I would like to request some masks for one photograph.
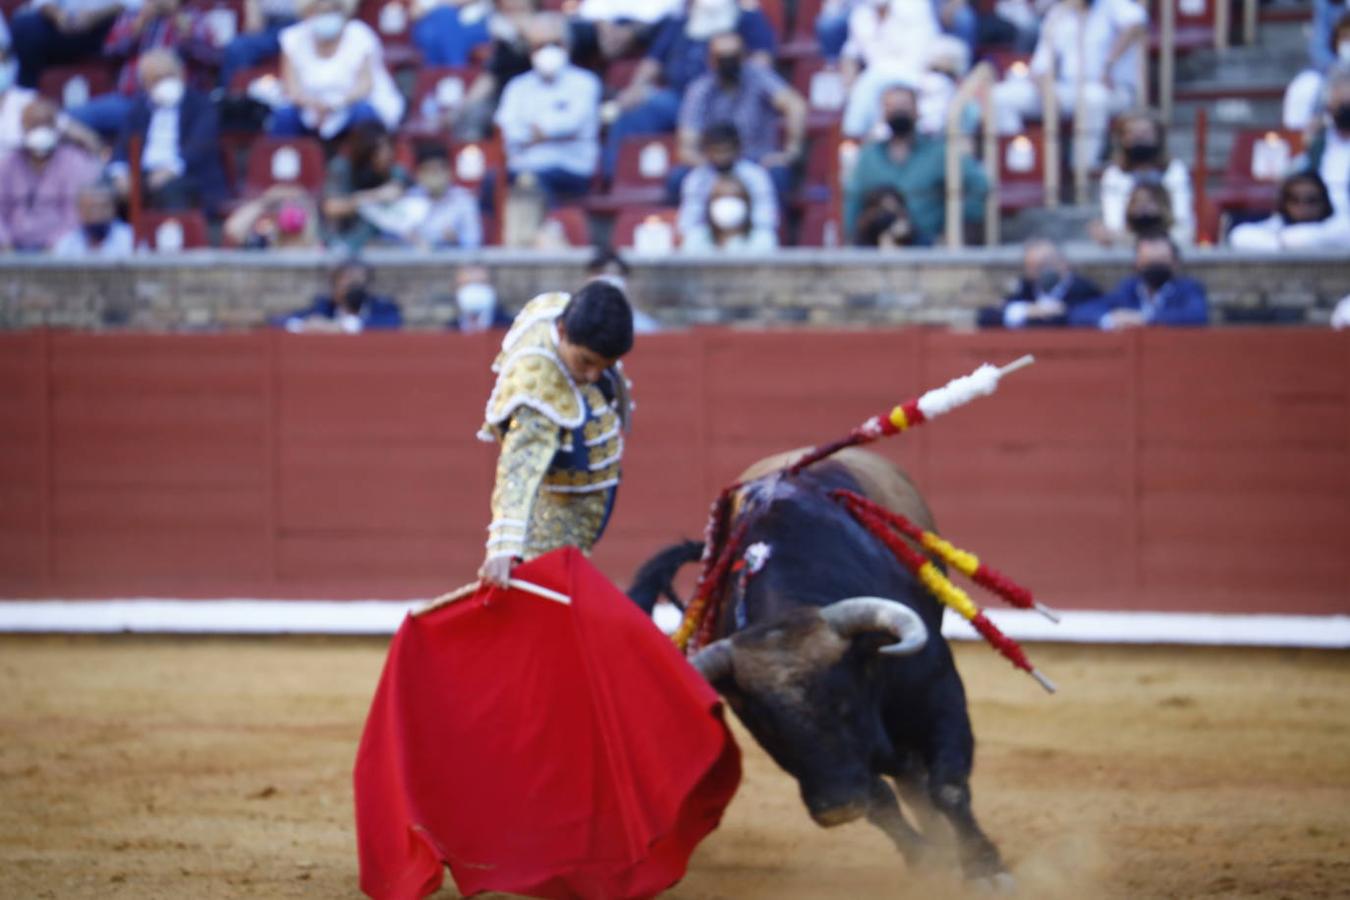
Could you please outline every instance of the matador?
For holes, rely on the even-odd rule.
[[[513,564],[568,545],[588,552],[603,533],[612,511],[621,475],[624,440],[631,412],[630,387],[619,361],[633,345],[632,313],[623,291],[606,280],[590,281],[574,295],[560,292],[542,294],[526,304],[507,334],[493,366],[497,381],[488,401],[481,438],[501,442],[485,559],[478,575],[484,581],[505,587]]]

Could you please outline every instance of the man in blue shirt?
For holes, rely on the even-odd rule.
[[[403,321],[400,307],[391,299],[373,294],[368,288],[373,274],[368,265],[354,258],[339,263],[332,271],[332,293],[317,295],[310,306],[277,320],[276,324],[293,333],[359,333],[365,330],[394,329],[402,327]]]
[[[1135,274],[1124,279],[1102,299],[1079,304],[1068,311],[1070,324],[1113,330],[1145,325],[1196,326],[1208,324],[1209,314],[1207,294],[1204,285],[1193,279],[1177,274],[1181,253],[1167,234],[1141,236],[1135,250]]]
[[[671,132],[675,128],[681,100],[686,89],[694,80],[708,71],[708,42],[714,34],[736,31],[743,39],[749,63],[771,67],[775,43],[772,26],[762,11],[742,9],[735,0],[692,0],[686,14],[666,18],[659,24],[647,54],[636,70],[631,83],[606,107],[607,121],[612,121],[602,159],[606,178],[612,178],[619,148],[624,138],[635,135]]]

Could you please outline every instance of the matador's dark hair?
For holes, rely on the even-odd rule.
[[[569,341],[587,348],[607,359],[617,359],[632,350],[634,339],[632,311],[623,291],[608,281],[598,280],[588,283],[574,294],[561,315],[562,328]]]

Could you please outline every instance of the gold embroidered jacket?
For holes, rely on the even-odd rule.
[[[557,319],[570,298],[566,293],[546,293],[534,299],[523,309],[503,341],[502,349],[493,366],[498,378],[488,402],[481,439],[501,441],[487,545],[490,556],[516,556],[529,559],[565,545],[588,550],[598,540],[608,520],[620,478],[625,430],[629,413],[628,386],[620,367],[606,373],[603,385],[576,385],[558,355]]]

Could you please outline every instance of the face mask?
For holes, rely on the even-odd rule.
[[[1342,104],[1333,110],[1332,114],[1334,123],[1339,131],[1350,131],[1350,104]]]
[[[459,287],[456,293],[456,302],[459,309],[460,331],[473,332],[485,330],[491,326],[496,303],[496,294],[492,285],[484,283],[471,283]]]
[[[1036,277],[1034,281],[1035,286],[1039,294],[1049,294],[1057,287],[1062,279],[1059,271],[1054,269],[1043,269]]]
[[[345,291],[342,299],[344,308],[353,313],[358,313],[369,297],[368,289],[362,284],[348,286]]]
[[[171,108],[177,106],[182,99],[185,91],[185,84],[181,78],[169,77],[157,81],[150,92],[150,96],[155,105],[161,108]]]
[[[550,44],[539,48],[532,55],[531,59],[534,70],[543,77],[553,77],[567,62],[567,53],[562,47]]]
[[[111,221],[104,221],[102,222],[91,222],[83,224],[82,229],[88,243],[93,244],[100,244],[105,240],[109,233],[111,228]]]
[[[904,112],[893,114],[886,120],[893,137],[902,138],[908,137],[913,133],[915,126],[915,122],[914,118],[911,114]]]
[[[26,133],[24,139],[24,145],[27,150],[38,157],[44,157],[51,153],[59,141],[59,137],[55,129],[49,126],[39,126]]]
[[[0,65],[0,91],[7,90],[13,83],[17,73],[17,61],[13,60],[8,60]]]
[[[1133,165],[1147,164],[1153,162],[1158,158],[1161,149],[1158,144],[1148,143],[1124,145],[1124,155],[1127,162]]]
[[[742,61],[740,55],[717,56],[716,63],[716,70],[719,78],[725,81],[739,81],[742,69]]]
[[[1127,216],[1126,223],[1130,231],[1136,235],[1141,235],[1147,233],[1155,233],[1164,230],[1164,219],[1159,213],[1145,213]]]
[[[733,157],[713,164],[713,167],[718,173],[725,174],[732,172],[735,167],[737,159]]]
[[[1154,263],[1143,267],[1140,271],[1141,279],[1155,292],[1168,282],[1174,276],[1172,267],[1164,263]]]
[[[748,217],[748,204],[743,198],[732,196],[718,198],[711,203],[709,213],[712,223],[721,230],[737,230],[744,225]]]
[[[310,27],[314,36],[323,41],[329,41],[338,37],[341,33],[345,24],[345,20],[342,14],[337,12],[322,13],[310,20]]]

